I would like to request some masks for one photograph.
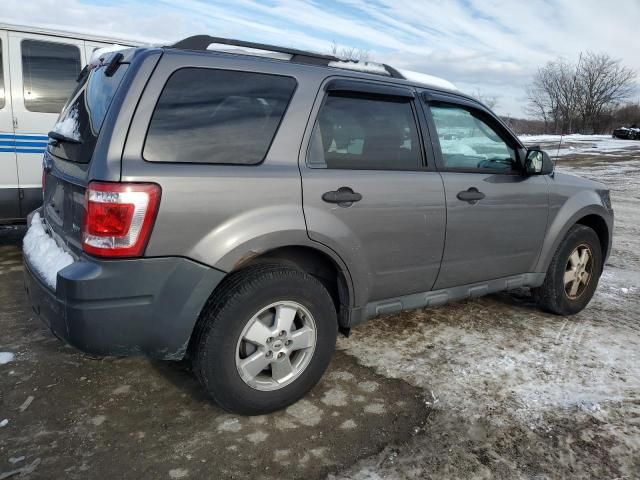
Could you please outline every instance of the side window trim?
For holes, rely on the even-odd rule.
[[[415,171],[436,170],[432,167],[435,162],[429,162],[430,155],[427,154],[427,143],[429,139],[425,138],[424,131],[428,131],[424,123],[424,118],[420,115],[416,92],[405,87],[398,87],[381,84],[377,84],[373,82],[367,82],[348,79],[335,79],[330,79],[321,86],[319,92],[322,96],[319,106],[315,112],[304,156],[305,167],[313,169],[330,169],[325,162],[316,162],[310,161],[310,154],[318,121],[325,105],[332,92],[340,93],[349,98],[357,98],[363,95],[382,98],[396,97],[405,99],[410,106],[419,148],[420,164],[414,169],[343,169],[353,171]],[[356,88],[361,85],[373,85],[370,87]],[[335,168],[331,170],[341,170]]]
[[[415,98],[415,92],[409,88],[365,81],[345,79],[333,79],[328,82],[325,87],[326,92],[335,92],[356,93],[405,98]]]
[[[426,119],[429,131],[434,133],[431,137],[437,170],[442,172],[465,173],[495,174],[508,175],[521,175],[521,172],[517,170],[506,171],[498,169],[478,168],[449,168],[444,165],[444,160],[442,156],[442,149],[436,127],[431,110],[432,104],[443,103],[469,111],[474,111],[480,113],[480,118],[488,124],[498,135],[505,143],[509,147],[515,150],[517,157],[521,154],[522,144],[497,120],[493,114],[478,104],[469,100],[460,97],[423,91],[420,96],[422,100],[423,112]]]

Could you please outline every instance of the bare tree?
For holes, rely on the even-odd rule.
[[[473,94],[473,96],[490,109],[493,110],[499,104],[498,97],[490,95],[483,93],[480,89],[476,89]]]
[[[629,98],[634,90],[636,73],[620,64],[620,60],[616,60],[605,54],[586,53],[580,54],[579,61],[575,64],[560,58],[547,64],[538,70],[527,92],[529,103],[527,112],[544,121],[546,126],[553,121],[553,132],[567,132],[572,133],[578,128],[584,130],[601,131],[604,117],[611,114],[621,102]]]
[[[329,53],[334,56],[344,60],[361,61],[363,62],[370,61],[370,51],[352,47],[342,47],[338,45],[335,41],[333,41],[329,50]]]
[[[529,104],[525,108],[525,113],[534,118],[542,119],[544,126],[543,134],[548,133],[549,123],[552,109],[550,105],[550,100],[544,89],[535,83],[527,88],[527,96],[529,100]]]
[[[594,131],[598,129],[599,119],[607,110],[611,111],[634,93],[636,72],[621,65],[619,61],[612,58],[606,54],[598,54],[588,51],[578,68],[580,96],[579,111],[584,127]]]

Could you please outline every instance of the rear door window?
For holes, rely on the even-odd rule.
[[[59,113],[62,109],[76,85],[76,79],[81,70],[81,62],[80,51],[78,46],[34,40],[23,40],[21,43],[24,105],[27,111],[45,113]]]
[[[199,68],[183,68],[173,73],[167,82],[159,99],[151,120],[144,147],[143,155],[145,160],[155,162],[173,162],[253,165],[261,162],[266,155],[295,89],[296,83],[295,78],[258,73]]]
[[[347,95],[343,93],[331,94],[326,97],[318,115],[309,149],[308,164],[312,167],[336,169],[369,170],[414,170],[420,168],[422,161],[420,142],[413,110],[410,100],[387,96]]]

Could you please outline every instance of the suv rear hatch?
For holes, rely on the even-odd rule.
[[[78,79],[78,85],[68,101],[50,135],[50,142],[44,156],[43,187],[43,218],[50,232],[59,244],[66,244],[69,250],[77,254],[82,250],[81,233],[85,212],[85,190],[90,179],[91,163],[99,160],[94,157],[94,151],[108,111],[115,96],[129,70],[129,61],[135,50],[128,49],[123,51],[114,51],[93,57],[99,57],[84,69]]]

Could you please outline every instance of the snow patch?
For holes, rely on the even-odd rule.
[[[457,91],[458,89],[454,84],[447,80],[439,77],[419,72],[411,71],[412,70],[397,69],[399,73],[403,75],[407,80],[418,83],[428,86],[449,90]]]
[[[57,122],[53,128],[53,131],[73,140],[80,141],[79,125],[78,120],[78,112],[77,107],[74,107]]]
[[[358,384],[358,388],[366,392],[372,393],[376,391],[378,389],[379,385],[377,382],[373,381],[365,381]]]
[[[175,469],[171,469],[169,472],[169,477],[172,479],[179,479],[184,478],[188,475],[189,471],[190,470],[179,468]]]
[[[238,418],[228,418],[223,421],[217,428],[218,431],[231,432],[238,432],[243,428]]]
[[[350,430],[356,428],[357,424],[356,423],[353,419],[349,419],[345,421],[340,425],[340,428],[346,430]]]
[[[15,356],[12,352],[0,352],[0,365],[9,363],[10,362],[14,360]]]
[[[117,395],[130,393],[131,387],[130,385],[121,385],[112,391],[112,394]]]
[[[552,157],[561,157],[569,155],[576,155],[585,154],[590,155],[602,153],[611,156],[613,152],[623,152],[632,149],[637,149],[637,143],[622,139],[613,138],[609,135],[584,135],[580,134],[562,135],[529,135],[523,134],[518,136],[521,141],[527,145],[543,144],[542,147]]]
[[[58,246],[56,242],[46,233],[39,213],[35,213],[32,219],[31,224],[23,241],[23,252],[30,265],[46,282],[52,289],[56,289],[57,273],[74,262],[71,255]]]
[[[307,426],[314,426],[319,424],[322,418],[323,411],[319,408],[307,400],[301,400],[286,409],[287,413],[292,416],[300,423]]]
[[[381,415],[385,413],[386,411],[384,404],[380,403],[374,403],[367,405],[363,408],[366,413],[376,414],[377,415]]]
[[[247,435],[246,437],[248,441],[254,444],[257,444],[263,442],[268,438],[269,434],[265,432],[261,431],[257,431]]]
[[[358,71],[366,73],[380,74],[389,76],[389,73],[383,65],[378,63],[368,62],[342,61],[332,61],[328,63],[329,68],[330,67]]]
[[[326,392],[321,400],[322,403],[329,406],[347,406],[347,393],[339,387],[336,387],[331,389]]]
[[[0,427],[5,427],[9,422],[9,420],[5,418],[1,421],[0,422]]]
[[[90,421],[94,426],[99,426],[103,424],[107,417],[103,415],[99,415],[97,416],[92,418]]]
[[[99,48],[93,51],[89,63],[90,66],[96,66],[101,65],[103,61],[105,56],[110,53],[118,51],[126,50],[133,47],[129,47],[116,44],[105,47]]]

